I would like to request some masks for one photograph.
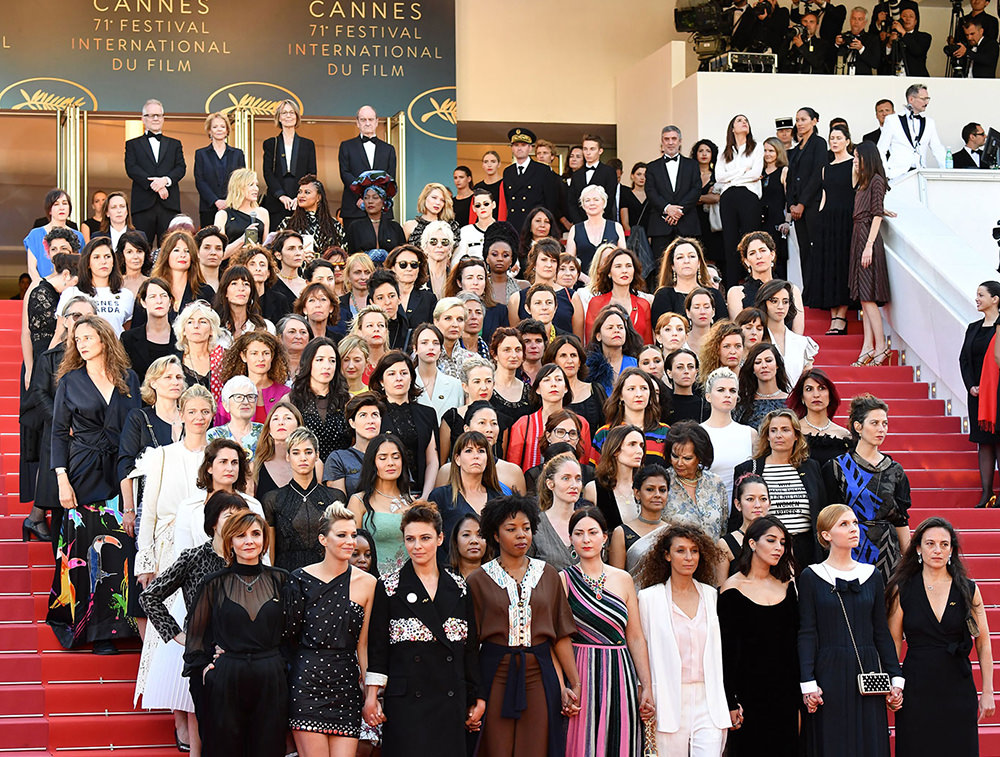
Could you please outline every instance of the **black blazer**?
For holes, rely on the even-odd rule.
[[[245,155],[240,149],[227,145],[220,160],[211,144],[195,151],[194,177],[199,197],[199,212],[217,211],[215,203],[219,200],[226,200],[229,178],[234,170],[246,167]]]
[[[809,74],[833,74],[833,62],[835,55],[835,49],[831,41],[820,37],[811,37],[803,40],[803,44],[797,48],[792,48],[793,55],[797,54],[801,59],[801,65],[797,68],[798,73]]]
[[[520,233],[528,213],[537,206],[543,206],[558,218],[561,214],[559,195],[551,168],[530,159],[523,175],[519,176],[516,164],[508,165],[503,171],[503,189],[508,211],[507,221]]]
[[[904,69],[907,76],[929,76],[927,65],[927,56],[931,43],[931,35],[925,32],[913,31],[902,36],[899,40],[902,49]]]
[[[871,132],[867,133],[863,136],[863,141],[873,142],[876,146],[881,136],[881,126]]]
[[[373,249],[382,249],[388,252],[398,246],[406,243],[406,237],[401,225],[388,214],[384,214],[379,225],[378,235],[376,236],[374,226],[367,216],[352,221],[346,230],[345,241],[346,248],[350,253],[361,252],[366,252]]]
[[[968,324],[959,355],[959,365],[964,384],[968,390],[980,384],[982,366],[977,367],[973,364],[972,347],[975,336],[984,323],[985,319]]]
[[[179,183],[186,173],[186,166],[181,142],[176,139],[161,135],[158,160],[154,159],[152,148],[148,137],[143,135],[125,142],[125,171],[132,181],[130,210],[134,214],[151,208],[159,202],[168,210],[180,212],[180,202]],[[150,177],[168,176],[171,180],[167,199],[163,200],[149,188]]]
[[[975,49],[968,48],[965,56],[972,73],[972,78],[996,78],[997,63],[1000,56],[1000,45],[995,41],[984,36]]]
[[[982,24],[984,32],[984,40],[987,39],[997,41],[1000,30],[1000,19],[983,11],[979,15],[968,14],[962,18],[956,33],[956,41],[962,42],[967,48],[970,47],[965,34],[963,25],[966,20],[975,18],[979,20]]]
[[[677,187],[671,185],[665,162],[662,156],[647,163],[647,176],[646,192],[649,203],[647,231],[650,236],[699,236],[701,227],[697,212],[697,202],[702,190],[700,171],[694,160],[680,155],[677,176]],[[684,214],[676,226],[669,225],[663,218],[664,207],[671,204],[682,206]]]
[[[263,203],[270,213],[278,213],[277,217],[281,218],[288,214],[278,199],[283,195],[293,198],[297,196],[299,179],[308,174],[317,174],[317,164],[315,143],[310,139],[295,135],[293,140],[291,156],[286,156],[284,140],[280,134],[264,140],[262,169],[266,187],[266,194]]]
[[[387,753],[435,754],[444,757],[463,757],[466,753],[466,732],[464,726],[467,710],[479,696],[478,638],[473,599],[463,578],[447,570],[441,570],[436,593],[431,599],[408,559],[399,570],[382,576],[376,586],[368,633],[368,672],[388,676],[383,699],[387,721],[382,727],[382,738]],[[404,633],[390,631],[390,627],[407,629]]]
[[[827,164],[827,143],[815,132],[804,145],[797,145],[788,151],[789,166],[786,181],[786,201],[788,207],[800,203],[807,207],[817,206],[821,198],[821,191],[822,168]]]
[[[844,45],[837,47],[837,53],[845,58],[845,63],[850,60],[851,53],[855,53],[854,65],[855,75],[876,75],[881,61],[881,50],[883,46],[877,33],[862,32],[859,36],[863,46],[863,51],[855,51]]]
[[[357,206],[358,197],[350,188],[352,183],[364,172],[370,170],[381,170],[396,178],[397,158],[395,147],[375,136],[374,140],[375,146],[374,165],[370,165],[363,146],[362,137],[358,136],[341,142],[339,147],[338,158],[340,177],[344,188],[341,205],[341,214],[346,226],[348,219],[362,218],[366,215],[364,209]],[[391,210],[386,214],[392,218]]]
[[[616,211],[615,198],[618,181],[616,172],[610,165],[598,162],[590,181],[586,181],[586,167],[580,168],[572,174],[569,187],[568,198],[567,216],[574,224],[586,220],[586,215],[579,203],[581,191],[589,185],[603,186],[608,196],[608,201],[603,215],[606,220],[618,221]]]
[[[988,168],[982,162],[982,153],[980,153],[980,165],[977,166],[967,148],[963,147],[953,154],[953,167],[957,169],[973,169]]]
[[[819,36],[831,43],[837,35],[841,33],[847,16],[846,6],[829,3],[823,11],[818,32]],[[792,22],[801,23],[802,14],[797,7],[793,7],[790,15]],[[809,12],[818,13],[810,8]]]

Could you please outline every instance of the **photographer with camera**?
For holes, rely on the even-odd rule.
[[[792,37],[790,42],[789,55],[790,72],[808,74],[833,74],[834,47],[830,42],[818,36],[819,24],[818,14],[811,11],[802,15],[801,24],[793,24],[791,28]]]
[[[789,24],[789,12],[787,8],[777,7],[775,0],[758,0],[742,14],[734,29],[731,44],[733,50],[752,52],[771,52],[783,59],[786,46],[785,37]]]
[[[996,78],[996,72],[1000,48],[996,40],[989,39],[984,36],[983,21],[981,17],[972,16],[966,18],[963,22],[962,30],[965,42],[959,42],[945,47],[945,53],[955,60],[962,62],[962,73],[964,78]]]
[[[981,22],[984,34],[984,39],[995,41],[1000,41],[1000,20],[995,16],[986,13],[986,8],[991,0],[970,0],[971,12],[963,17],[959,29],[963,28],[966,21],[977,19]],[[966,39],[964,43],[966,47],[970,46]],[[963,42],[961,36],[958,41]]]
[[[866,31],[867,17],[867,10],[859,6],[851,10],[849,21],[849,30],[837,35],[835,42],[838,56],[843,60],[843,66],[838,65],[837,72],[848,75],[873,75],[877,72],[881,57],[879,36],[875,33]]]
[[[931,43],[931,34],[918,30],[918,21],[916,12],[910,8],[904,8],[900,13],[900,19],[892,22],[885,50],[886,56],[892,56],[907,76],[929,76],[927,65],[927,56]]]

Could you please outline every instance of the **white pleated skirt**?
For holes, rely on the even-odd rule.
[[[145,709],[164,709],[194,712],[195,708],[190,693],[188,679],[182,676],[184,647],[172,638],[165,644],[150,623],[147,628],[142,657],[148,659],[148,666],[143,687],[140,691],[137,683],[136,699],[141,693],[142,705]],[[183,629],[186,616],[186,608],[179,591],[169,602],[171,614]]]

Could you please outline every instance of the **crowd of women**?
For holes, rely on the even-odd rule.
[[[871,394],[852,398],[846,428],[834,423],[841,400],[834,382],[812,365],[818,346],[804,335],[803,294],[775,273],[781,249],[769,232],[750,229],[733,241],[746,276],[724,293],[697,238],[677,237],[651,272],[620,239],[585,252],[552,236],[555,218],[524,236],[493,216],[495,201],[488,188],[473,191],[475,222],[458,228],[447,188],[431,183],[420,193],[419,213],[380,251],[394,189],[391,176],[371,171],[357,181],[373,234],[350,254],[333,235],[322,250],[304,245],[305,232],[291,224],[262,247],[227,217],[197,231],[175,229],[154,252],[140,234],[96,235],[86,244],[57,220],[69,200],[59,189],[49,194],[38,279],[25,300],[21,491],[34,497],[23,535],[51,540],[56,564],[47,619],[63,646],[114,655],[120,638],[143,637],[135,702],[174,712],[178,747],[209,755],[282,755],[294,745],[301,755],[345,755],[379,747],[385,755],[641,755],[732,754],[889,755],[887,709],[895,711],[897,755],[964,746],[974,755],[977,717],[994,712],[989,634],[981,596],[962,568],[958,534],[944,519],[925,520],[911,537],[907,473],[883,451],[890,408]],[[857,146],[853,176],[859,187],[885,191],[879,155]],[[880,194],[854,220],[879,255]],[[253,217],[254,179],[234,170],[229,193]],[[747,123],[729,125],[735,151],[754,152]],[[588,215],[609,201],[601,188],[587,188],[580,201]],[[981,388],[996,395],[997,370],[968,367]],[[978,703],[967,654],[975,644],[984,678]],[[1000,284],[981,291],[986,317],[995,320]],[[322,186],[313,176],[299,188],[325,206]],[[872,696],[858,690],[860,673],[877,675]],[[801,141],[815,139],[813,117],[800,119]],[[906,636],[906,699],[898,654]],[[977,335],[971,366],[989,349]]]

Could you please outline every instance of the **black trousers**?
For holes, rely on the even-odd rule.
[[[737,249],[739,242],[745,234],[761,229],[761,199],[745,186],[728,187],[722,194],[720,200],[720,210],[725,260],[723,276],[726,287],[736,286],[746,274]]]
[[[814,237],[819,231],[819,211],[818,204],[805,206],[802,217],[793,223],[798,244],[802,275],[804,284],[810,281],[810,267],[813,261],[812,253]]]
[[[132,222],[137,229],[144,232],[151,247],[161,245],[170,222],[180,211],[166,208],[163,203],[158,201],[150,208],[132,213]]]

